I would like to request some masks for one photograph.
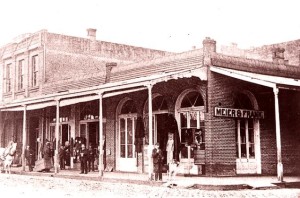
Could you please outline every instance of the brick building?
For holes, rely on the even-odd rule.
[[[298,50],[285,51],[284,45],[274,45],[255,50],[261,57],[253,53],[250,59],[251,50],[236,50],[234,54],[216,52],[216,41],[209,38],[203,39],[203,48],[177,54],[99,41],[95,37],[95,30],[89,29],[89,39],[71,37],[42,31],[25,38],[20,43],[10,44],[1,49],[3,74],[3,84],[1,110],[1,142],[3,147],[12,139],[20,145],[30,144],[35,150],[37,158],[39,144],[36,139],[55,141],[56,145],[69,141],[73,143],[76,137],[84,138],[87,145],[104,147],[100,157],[100,169],[107,170],[146,173],[149,169],[151,149],[155,142],[159,142],[164,152],[166,164],[168,156],[180,160],[179,171],[184,174],[200,175],[277,174],[281,181],[283,174],[299,174],[298,168],[300,163],[298,130],[299,126],[299,98],[300,74]],[[292,57],[289,63],[286,57]],[[293,42],[296,49],[300,47]],[[6,68],[12,68],[10,73]],[[170,142],[174,147],[168,147]]]

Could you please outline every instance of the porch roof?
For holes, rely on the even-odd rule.
[[[70,90],[63,92],[54,94],[50,94],[21,100],[17,101],[17,100],[10,103],[0,104],[0,111],[20,111],[24,110],[25,104],[27,110],[31,110],[44,108],[48,106],[56,106],[56,101],[60,101],[60,106],[64,106],[93,100],[99,99],[99,94],[103,94],[103,98],[111,97],[113,96],[131,92],[138,91],[145,89],[148,85],[152,84],[153,85],[160,82],[165,82],[172,79],[184,78],[188,78],[194,76],[198,77],[202,80],[207,80],[206,67],[194,67],[196,68],[176,71],[174,72],[164,72],[144,77],[137,78],[115,82],[108,83],[97,86],[90,87],[81,89]]]
[[[272,88],[290,89],[295,90],[300,90],[300,79],[284,77],[268,75],[249,72],[232,69],[224,68],[215,66],[211,66],[210,69],[211,71],[224,75],[238,79],[253,83]]]

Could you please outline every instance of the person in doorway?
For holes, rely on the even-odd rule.
[[[64,152],[65,160],[65,168],[68,169],[69,169],[71,165],[69,164],[71,164],[70,159],[71,161],[70,145],[69,141],[66,141],[65,144],[64,148],[65,154]]]
[[[50,142],[46,142],[45,148],[44,151],[44,167],[43,172],[50,172],[50,170],[52,167],[52,156],[53,158],[52,154]]]
[[[94,171],[94,167],[95,155],[95,150],[93,149],[91,144],[89,145],[88,154],[88,171],[90,172],[91,170]]]
[[[169,164],[173,162],[173,158],[174,146],[174,138],[172,133],[168,133],[168,139],[166,147],[167,157],[167,164]]]
[[[154,177],[155,181],[162,181],[162,170],[163,156],[162,151],[161,151],[159,143],[156,143],[156,144],[153,150],[152,151],[153,164],[154,170]]]
[[[65,150],[63,145],[61,145],[59,151],[59,159],[60,169],[63,170],[65,169]]]
[[[86,149],[84,144],[81,145],[81,146],[79,158],[80,158],[81,166],[81,170],[80,174],[84,174],[83,173],[87,174],[88,172],[87,166],[88,156],[89,154],[87,149]]]
[[[38,150],[38,158],[37,156],[38,160],[42,159],[43,155],[42,152],[43,154],[43,146],[40,138],[37,138]]]
[[[30,173],[32,170],[33,172],[33,166],[32,168],[33,162],[33,157],[34,153],[32,149],[31,149],[29,145],[27,145],[25,151],[25,158],[26,158]]]

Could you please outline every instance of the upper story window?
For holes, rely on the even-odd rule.
[[[38,84],[38,55],[36,55],[32,57],[32,86],[37,86]]]
[[[5,90],[4,90],[6,93],[11,91],[11,64],[8,64],[5,66],[4,81]]]
[[[23,60],[19,60],[18,65],[18,88],[17,86],[18,90],[24,89],[24,70],[25,72],[24,64],[24,60],[22,59]]]

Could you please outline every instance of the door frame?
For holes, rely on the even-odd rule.
[[[254,142],[254,148],[255,154],[254,158],[249,158],[249,153],[248,149],[249,145],[249,132],[246,133],[246,149],[247,155],[246,153],[246,158],[242,158],[241,153],[241,146],[240,140],[241,142],[240,134],[239,129],[240,131],[240,120],[236,120],[237,124],[238,136],[238,153],[239,156],[236,159],[236,173],[239,174],[261,174],[261,158],[260,137],[260,123],[259,119],[254,119],[253,122]],[[248,131],[248,125],[247,123],[245,130]]]
[[[137,158],[135,150],[136,152],[136,150],[134,142],[135,140],[135,126],[137,118],[137,113],[133,113],[129,114],[122,114],[118,116],[117,125],[118,130],[117,147],[117,156],[116,154],[117,162],[117,170],[129,172],[137,172],[138,168],[136,165],[136,160]],[[135,155],[131,158],[125,158],[125,159],[121,157],[121,139],[120,132],[121,134],[120,123],[120,119],[125,119],[126,121],[128,117],[132,119],[132,124],[133,140],[132,144],[133,148],[133,155]],[[125,123],[125,129],[127,132],[127,121]]]

